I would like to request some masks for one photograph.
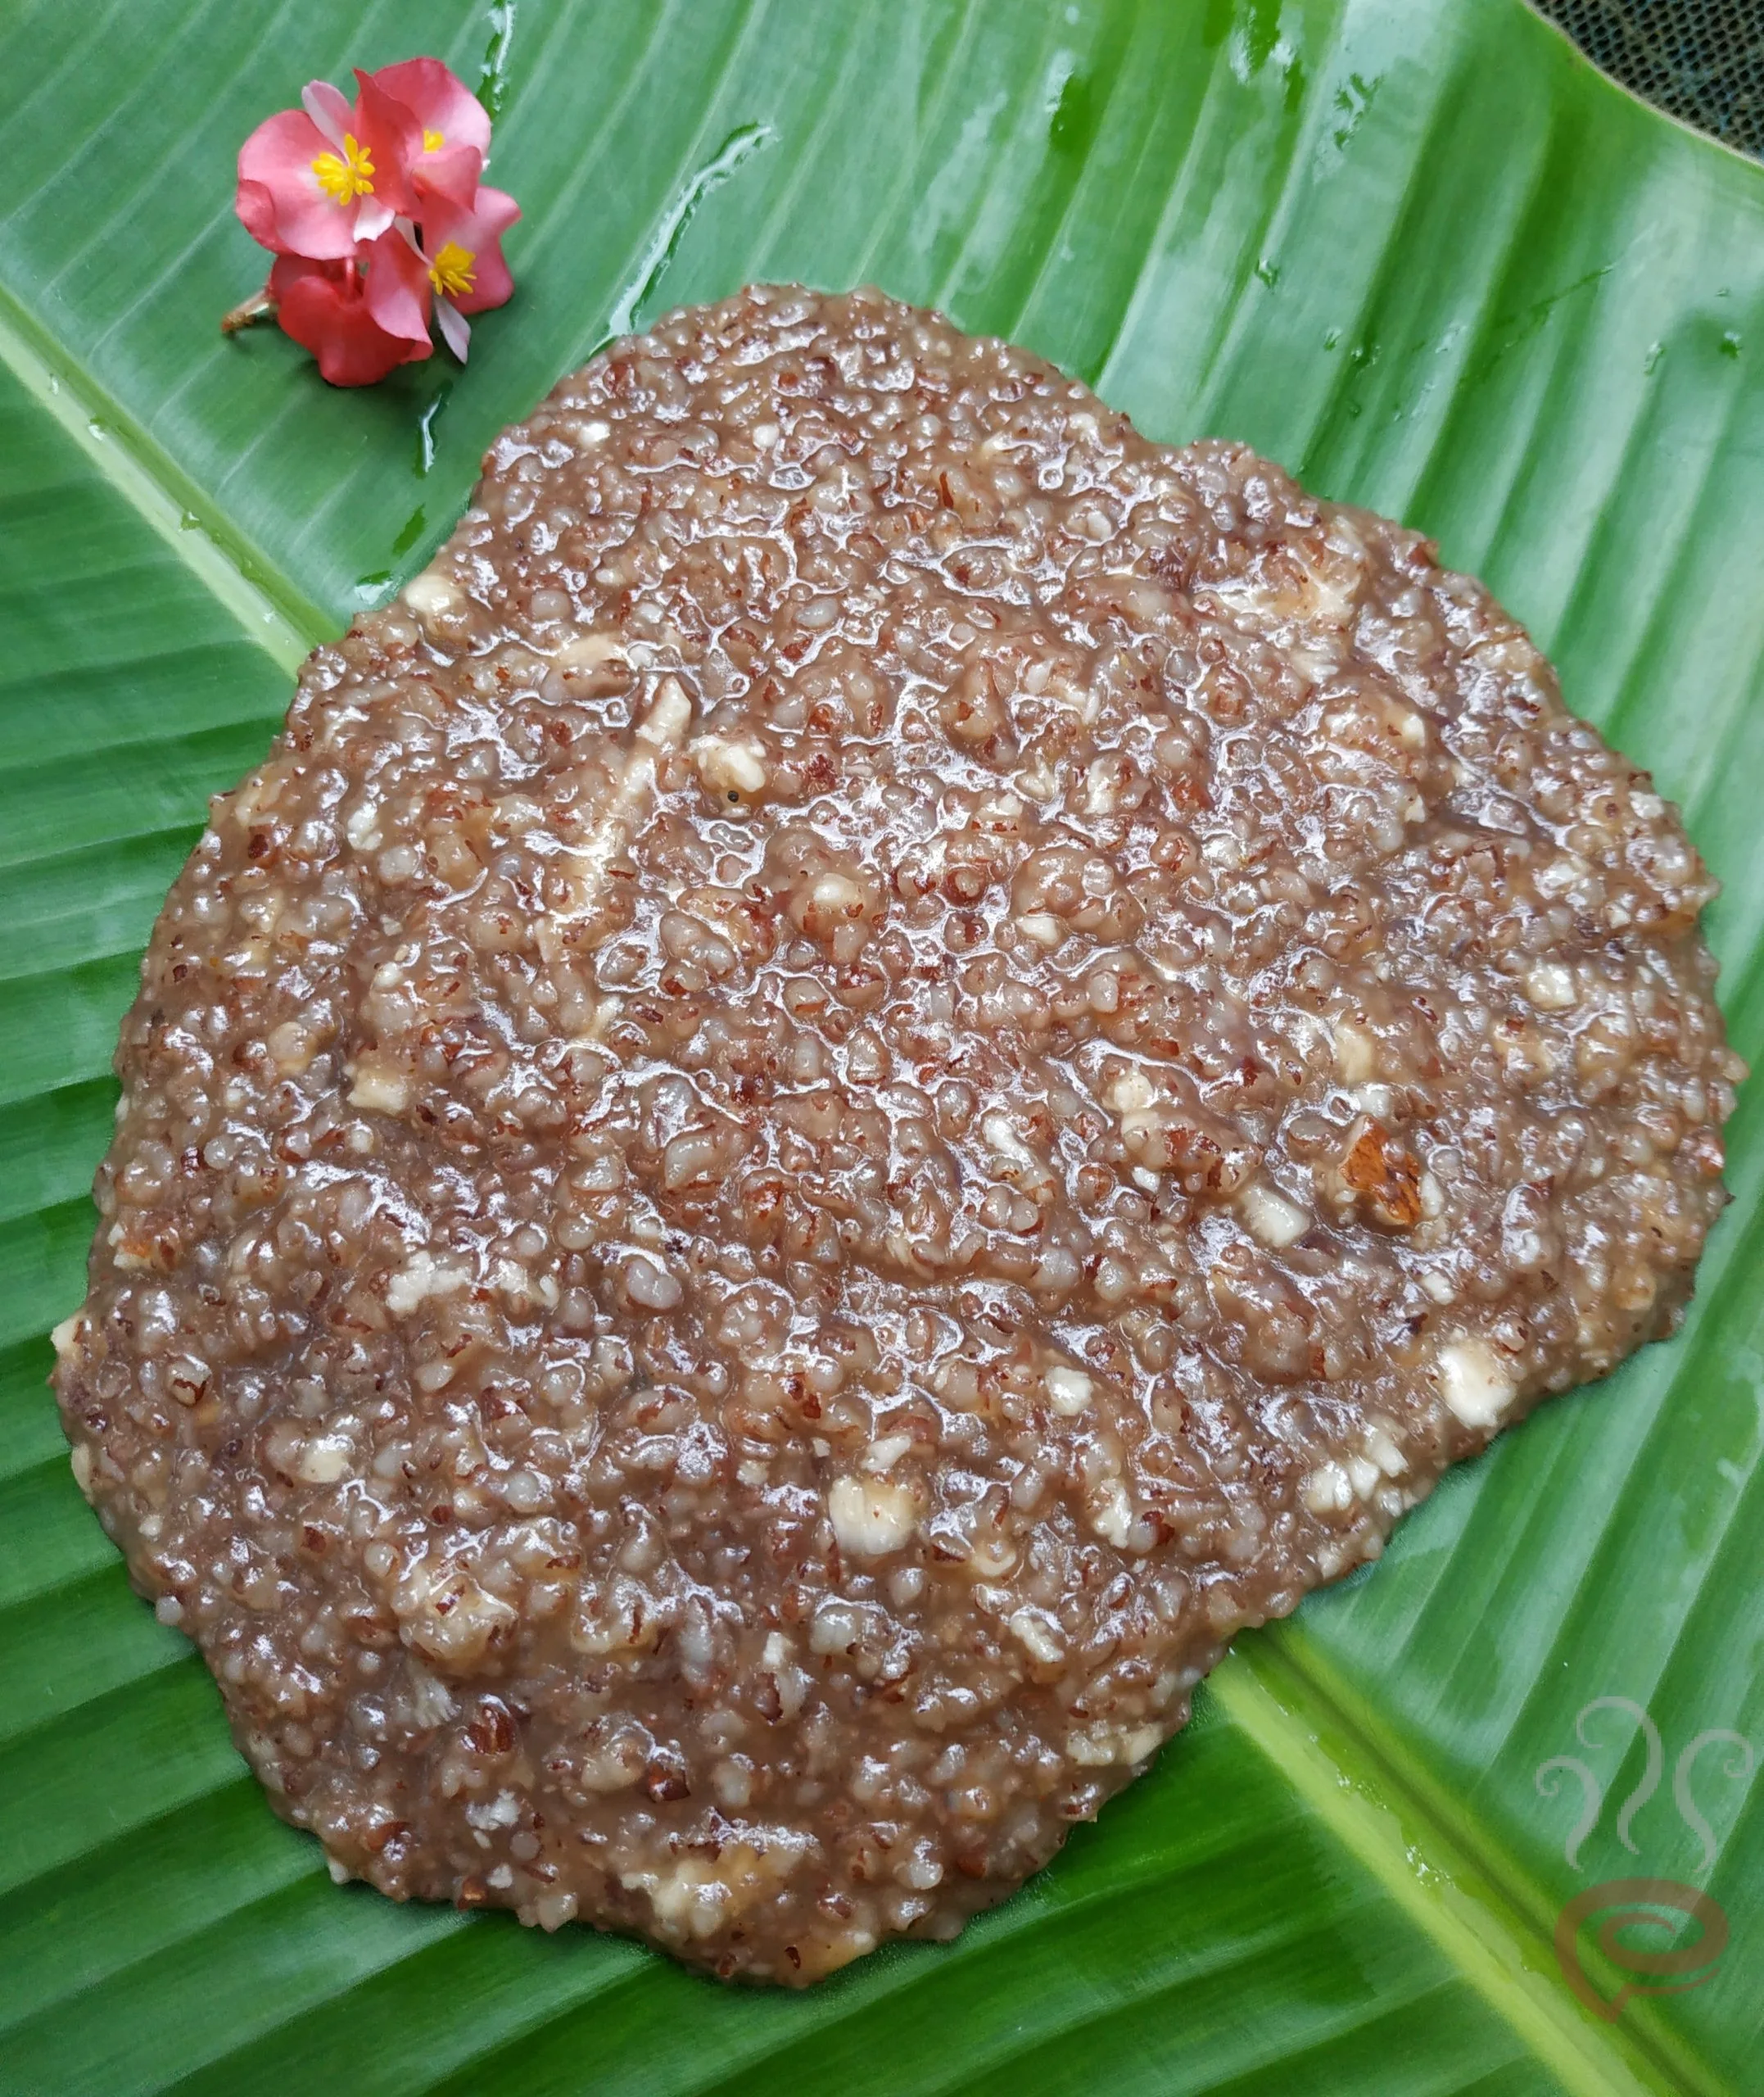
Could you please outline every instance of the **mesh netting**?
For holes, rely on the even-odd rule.
[[[1764,0],[1534,0],[1541,11],[1558,23],[1597,65],[1647,100],[1744,151],[1764,156]]]

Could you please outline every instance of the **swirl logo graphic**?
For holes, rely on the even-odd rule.
[[[1729,1935],[1726,1913],[1710,1896],[1681,1882],[1648,1877],[1609,1880],[1586,1889],[1564,1906],[1557,1920],[1554,1944],[1562,1973],[1578,2000],[1603,2019],[1614,2022],[1631,1995],[1692,1989],[1712,1978]],[[1620,1971],[1653,1977],[1622,1982],[1608,2000],[1599,1994],[1581,1963],[1581,1926],[1599,1917],[1596,1947]],[[1624,1932],[1649,1927],[1674,1936],[1681,1926],[1680,1917],[1694,1921],[1700,1934],[1689,1943],[1651,1949],[1625,1941]]]
[[[1563,1977],[1581,2003],[1606,2021],[1614,2022],[1631,1995],[1687,1991],[1713,1979],[1729,1937],[1729,1918],[1715,1899],[1695,1886],[1674,1879],[1636,1877],[1608,1880],[1587,1887],[1563,1906],[1556,1923],[1554,1945]],[[1700,1846],[1699,1874],[1711,1868],[1718,1852],[1718,1840],[1697,1802],[1691,1781],[1699,1760],[1711,1746],[1726,1750],[1719,1765],[1729,1781],[1744,1784],[1756,1766],[1751,1743],[1730,1728],[1700,1731],[1685,1745],[1675,1764],[1671,1791],[1680,1818]],[[1641,1854],[1631,1832],[1636,1816],[1658,1790],[1665,1769],[1664,1746],[1658,1728],[1644,1707],[1626,1697],[1604,1695],[1589,1702],[1578,1714],[1575,1732],[1582,1747],[1598,1747],[1590,1722],[1608,1710],[1630,1720],[1645,1749],[1643,1772],[1619,1806],[1614,1832],[1620,1844],[1634,1856]],[[1563,1855],[1571,1869],[1580,1870],[1582,1847],[1598,1825],[1605,1801],[1604,1787],[1587,1760],[1562,1755],[1542,1761],[1535,1774],[1539,1795],[1554,1799],[1570,1777],[1581,1787],[1581,1809],[1564,1839]],[[1640,1977],[1624,1980],[1607,1997],[1586,1970],[1589,1948],[1619,1973]],[[1641,1934],[1658,1932],[1651,1943]]]

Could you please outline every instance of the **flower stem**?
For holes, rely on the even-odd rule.
[[[223,334],[231,335],[277,313],[277,302],[266,283],[260,290],[240,302],[223,316],[220,325]]]

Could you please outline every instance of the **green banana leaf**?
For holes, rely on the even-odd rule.
[[[1763,1745],[1764,1097],[1742,1093],[1723,1220],[1685,1331],[1509,1436],[1408,1521],[1382,1566],[1239,1643],[1156,1768],[1028,1888],[950,1948],[891,1948],[803,1996],[721,1990],[626,1942],[389,1903],[329,1882],[315,1844],[277,1823],[233,1751],[200,1663],[140,1602],[74,1486],[48,1393],[47,1328],[76,1305],[115,1093],[108,1058],[156,904],[220,790],[262,753],[304,651],[421,564],[462,507],[486,442],[612,333],[758,278],[875,282],[1058,360],[1161,439],[1240,435],[1325,492],[1399,514],[1491,584],[1558,661],[1569,701],[1658,776],[1726,887],[1709,921],[1735,1044],[1755,1059],[1764,1033],[1764,171],[1629,100],[1515,0],[509,0],[0,1],[0,2090],[51,2097],[253,2093],[1067,2092],[1757,2092],[1764,2080],[1764,1814],[1739,1736]],[[301,83],[427,50],[446,57],[498,105],[496,179],[521,198],[515,304],[478,322],[467,370],[439,356],[369,392],[335,393],[274,329],[223,342],[217,316],[260,280],[263,260],[230,215],[234,150]],[[1674,1880],[1718,1905],[1730,1936],[1718,1963],[1601,2013],[1572,1990],[1554,1941],[1563,1905],[1602,1881]],[[1587,1986],[1608,2003],[1626,1973],[1572,1922]],[[1603,1809],[1576,1846],[1582,1785],[1558,1758],[1580,1759]]]

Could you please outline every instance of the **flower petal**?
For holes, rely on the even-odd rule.
[[[276,229],[275,201],[270,189],[260,181],[242,179],[237,185],[235,201],[235,212],[253,239],[272,251],[282,251]]]
[[[290,256],[278,258],[271,269],[266,288],[272,301],[279,304],[287,296],[292,287],[309,277],[320,279],[341,286],[346,280],[343,263],[338,260],[317,260]]]
[[[442,197],[429,201],[423,221],[424,251],[432,260],[450,244],[471,257],[471,288],[450,292],[454,305],[464,314],[475,313],[504,305],[513,293],[513,280],[501,251],[500,237],[522,215],[513,197],[487,185],[480,185],[473,207],[463,211]]]
[[[352,279],[345,263],[284,256],[272,269],[269,288],[278,301],[278,319],[283,331],[316,356],[323,378],[339,387],[373,384],[403,363],[426,359],[432,351],[426,331],[419,342],[382,328],[370,310],[359,272]]]
[[[436,308],[436,323],[446,346],[462,365],[467,361],[471,330],[468,324],[457,308],[446,297],[437,300]]]
[[[483,164],[482,156],[474,147],[449,145],[437,151],[423,152],[413,165],[413,185],[418,196],[418,216],[423,215],[435,199],[458,211],[471,211],[477,196]]]
[[[337,204],[321,185],[314,170],[314,162],[333,152],[330,143],[309,115],[297,110],[273,115],[251,133],[240,149],[235,210],[253,238],[275,253],[301,255],[314,260],[340,259],[351,253],[355,244],[355,208]]]
[[[378,87],[372,77],[358,70],[355,75],[360,90],[354,113],[354,129],[373,163],[373,202],[378,211],[409,215],[416,210],[409,171],[423,151],[423,128],[406,106]],[[377,235],[391,220],[387,215],[373,229]],[[361,238],[369,237],[363,227]]]
[[[440,134],[441,146],[426,149],[432,152],[463,146],[473,149],[486,161],[491,143],[491,120],[477,97],[446,65],[433,57],[417,57],[379,69],[371,76],[377,86],[409,109],[423,133]]]
[[[388,334],[428,346],[432,289],[427,262],[402,230],[393,229],[383,234],[364,248],[361,258],[368,265],[365,298],[368,310],[378,325]]]
[[[360,199],[356,207],[356,233],[358,246],[375,241],[393,224],[396,215],[391,203],[371,196]]]
[[[336,152],[342,152],[346,136],[353,126],[353,111],[346,97],[330,82],[314,79],[307,83],[301,91],[301,106]]]

